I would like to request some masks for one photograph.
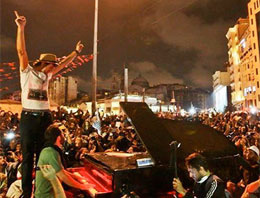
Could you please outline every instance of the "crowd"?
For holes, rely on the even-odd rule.
[[[183,114],[170,112],[162,113],[158,113],[158,117],[169,119],[177,120],[181,120],[198,121],[213,128],[222,133],[238,148],[242,154],[244,159],[249,163],[244,165],[240,167],[241,171],[241,180],[236,183],[232,181],[227,181],[227,189],[231,197],[241,197],[243,192],[249,184],[254,182],[255,186],[258,185],[256,192],[258,192],[255,197],[260,197],[260,168],[259,170],[260,162],[260,113],[254,114],[244,111],[237,111],[233,112],[219,113],[213,110],[214,111],[210,111],[202,112],[191,115],[187,113]]]
[[[146,150],[141,143],[133,128],[125,115],[119,115],[105,116],[102,112],[95,116],[91,116],[88,112],[84,112],[80,110],[74,112],[69,112],[59,107],[57,111],[52,111],[53,122],[60,124],[65,137],[64,150],[64,157],[68,168],[76,165],[79,163],[86,153],[119,151],[124,152],[142,152]],[[1,143],[0,154],[0,191],[4,197],[7,191],[10,187],[12,183],[21,178],[20,171],[20,165],[22,160],[20,140],[19,120],[18,115],[11,112],[6,112],[2,110],[0,114],[0,139]],[[17,186],[15,186],[15,190],[17,190]]]
[[[125,115],[106,115],[101,111],[93,117],[87,112],[80,110],[73,112],[69,112],[62,108],[58,108],[58,110],[52,112],[53,121],[60,124],[65,137],[64,150],[64,154],[68,168],[78,164],[86,153],[115,151],[130,152],[142,152],[146,150],[142,145],[132,126]],[[194,115],[192,118],[212,127],[221,132],[234,143],[243,154],[243,156],[250,165],[250,170],[241,168],[242,174],[240,183],[227,182],[227,188],[231,197],[239,197],[250,183],[258,181],[259,171],[260,127],[260,116],[250,114],[243,111],[232,113],[228,112],[224,114],[214,112],[208,113],[206,112]],[[1,110],[0,113],[0,178],[0,197],[11,196],[14,191],[21,190],[19,182],[21,182],[20,165],[22,160],[20,140],[19,123],[18,114]],[[186,119],[189,117],[167,112],[169,113],[158,113],[158,117],[173,119]]]
[[[224,114],[218,113],[209,114],[205,113],[198,115],[198,118],[203,124],[208,125],[223,133],[227,137],[228,137],[243,154],[244,159],[249,163],[249,168],[241,167],[242,173],[242,177],[240,181],[236,184],[232,182],[227,183],[229,190],[233,195],[240,196],[242,192],[248,184],[259,180],[260,169],[259,168],[260,160],[260,155],[259,151],[260,147],[260,116],[243,111],[238,111],[232,113],[228,112]],[[260,191],[260,187],[258,190],[258,198]]]

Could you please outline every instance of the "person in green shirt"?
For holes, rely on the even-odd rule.
[[[85,180],[83,184],[79,181],[83,181],[83,178],[73,174],[64,169],[62,162],[61,152],[62,145],[64,141],[64,137],[62,132],[57,124],[52,124],[46,130],[44,135],[46,143],[46,147],[41,151],[37,166],[38,167],[45,165],[51,165],[55,171],[56,175],[61,182],[63,182],[72,187],[88,191],[92,197],[97,191],[89,184]],[[54,190],[52,186],[50,181],[44,177],[42,171],[38,170],[36,173],[36,181],[35,186],[36,184],[35,198],[54,198],[55,196]]]

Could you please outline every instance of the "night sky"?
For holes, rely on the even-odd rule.
[[[98,67],[98,88],[110,88],[112,73],[122,73],[124,63],[129,67],[129,82],[139,74],[145,77],[151,85],[163,83],[183,83],[191,86],[210,89],[212,85],[212,74],[217,70],[225,70],[224,63],[228,60],[227,51],[227,40],[225,36],[229,27],[234,26],[238,18],[247,16],[247,0],[99,0]],[[85,45],[82,54],[92,54],[93,47],[94,0],[1,0],[1,6],[1,38],[1,51],[0,62],[18,62],[15,45],[16,35],[16,28],[14,10],[27,17],[26,34],[27,51],[30,61],[38,58],[39,54],[48,52],[54,53],[59,57],[69,54],[74,48],[79,39]],[[80,90],[88,91],[91,83],[92,61],[67,74],[77,78]],[[12,90],[19,90],[19,77],[15,79],[1,82],[0,87],[8,86]]]

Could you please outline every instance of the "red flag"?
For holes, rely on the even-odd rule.
[[[12,62],[8,63],[8,66],[13,67],[15,66],[15,62]]]
[[[81,61],[83,64],[84,62],[84,60],[79,56],[76,58]]]

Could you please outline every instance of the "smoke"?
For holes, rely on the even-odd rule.
[[[98,86],[108,88],[112,80],[112,71],[120,72],[121,66],[126,62],[129,67],[129,82],[140,74],[149,81],[150,85],[161,83],[186,83],[193,86],[202,87],[211,87],[212,83],[211,75],[227,61],[227,41],[225,37],[229,27],[234,26],[237,19],[247,12],[246,1],[241,0],[148,0],[101,0],[99,4],[99,44],[98,49],[99,53],[98,62],[99,72]],[[10,48],[14,48],[15,36],[11,40],[8,36],[15,35],[16,28],[13,22],[14,18],[13,10],[17,10],[28,18],[27,47],[30,57],[38,57],[39,52],[52,51],[58,55],[67,54],[71,48],[79,40],[86,44],[85,53],[92,54],[94,5],[95,1],[81,0],[74,1],[70,0],[25,0],[10,0],[3,3],[3,13],[1,17],[5,24],[1,34],[1,49],[4,53],[6,59],[16,57],[16,51],[9,52]],[[82,76],[86,74],[78,70],[74,72],[78,79],[80,88],[89,90],[91,86],[91,78]]]
[[[15,47],[15,43],[14,39],[1,34],[0,37],[1,43],[0,47],[0,51],[9,51],[14,49]]]
[[[201,87],[207,87],[212,84],[211,76],[214,71],[222,67],[227,57],[227,51],[225,34],[230,26],[230,21],[224,21],[221,19],[212,23],[206,23],[200,18],[195,15],[187,16],[184,11],[186,7],[188,8],[195,2],[190,0],[186,0],[182,1],[176,1],[169,3],[159,4],[155,12],[147,16],[143,22],[143,29],[149,28],[148,24],[152,24],[150,27],[161,39],[165,44],[185,50],[193,49],[198,52],[197,60],[192,61],[188,69],[189,73],[185,73],[183,77],[186,81],[191,81],[191,84]],[[185,68],[179,68],[186,71]],[[188,55],[185,59],[189,59]]]
[[[140,74],[149,82],[150,86],[156,85],[159,84],[168,84],[179,83],[183,83],[183,80],[175,77],[170,73],[161,67],[159,67],[152,63],[152,62],[145,61],[143,62],[131,62],[129,65],[129,80],[133,80],[135,78]]]

